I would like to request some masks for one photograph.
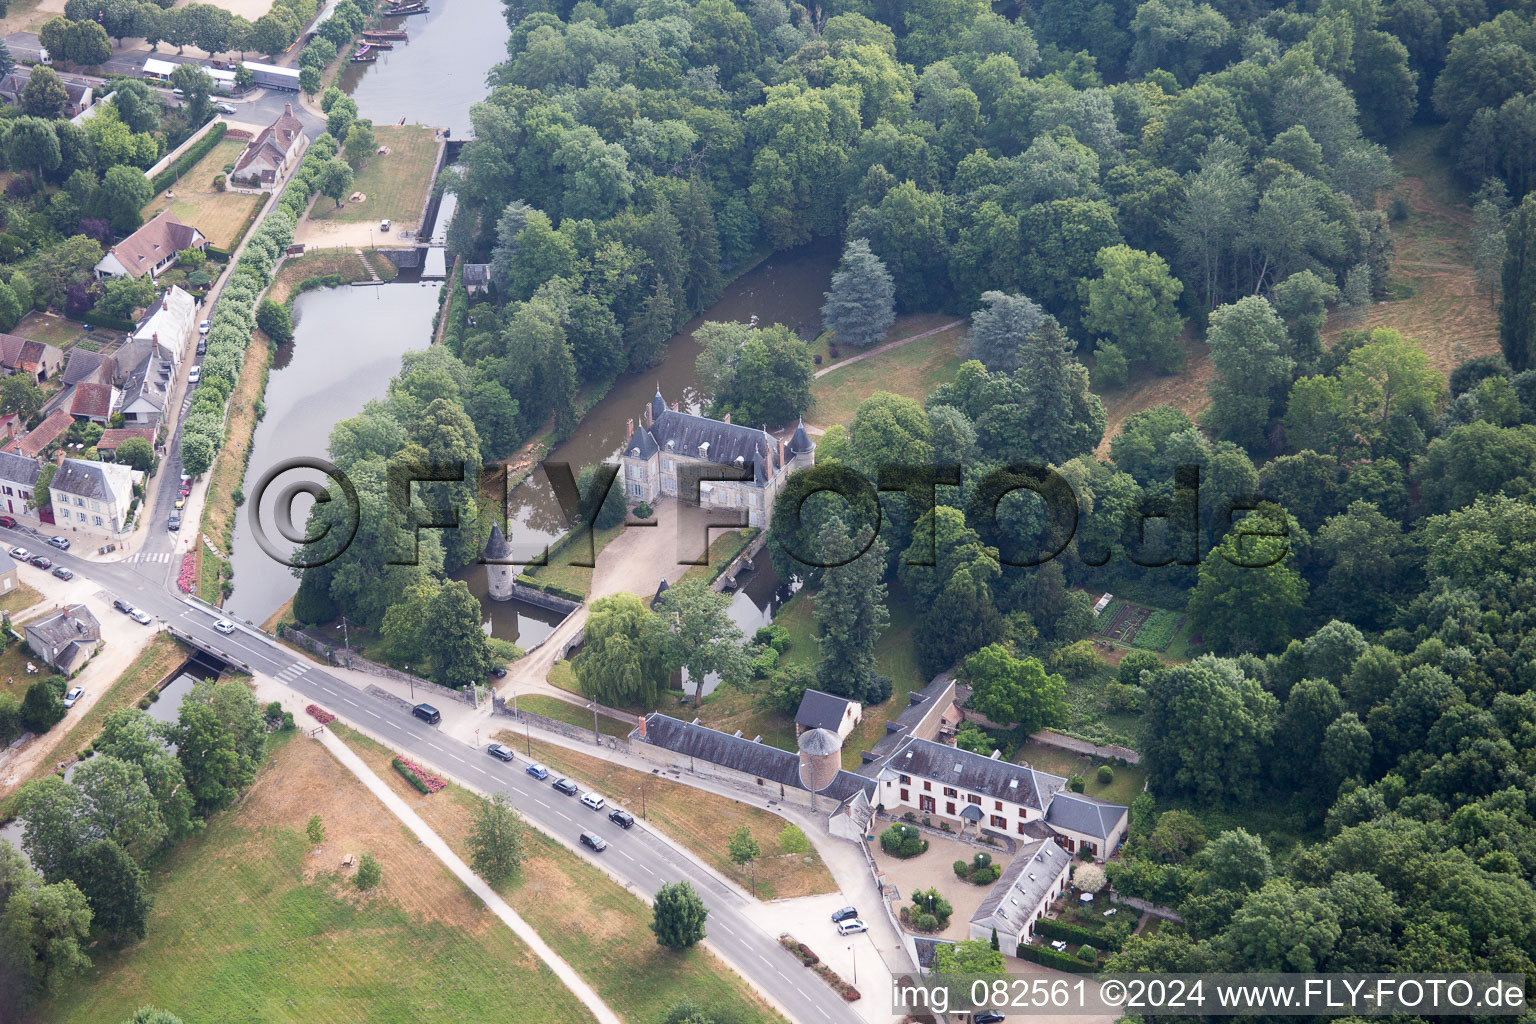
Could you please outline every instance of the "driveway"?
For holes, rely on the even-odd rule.
[[[898,887],[902,899],[894,906],[911,906],[912,892],[917,889],[936,889],[954,908],[948,927],[933,937],[960,940],[969,939],[969,921],[991,888],[991,885],[975,885],[955,875],[952,866],[955,860],[971,861],[983,848],[926,832],[922,833],[929,842],[929,850],[917,857],[903,860],[884,853],[877,842],[871,847],[877,866],[886,873],[887,883]],[[1001,871],[1012,858],[1001,847],[987,850]],[[889,822],[877,820],[875,828],[883,832]]]
[[[830,914],[850,904],[850,897],[841,892],[748,905],[743,913],[771,936],[789,934],[807,946],[841,977],[860,991],[862,998],[850,1005],[870,1024],[888,1024],[897,1019],[889,1010],[892,976],[868,932],[845,937],[838,935]],[[806,968],[800,983],[807,986],[825,985],[824,981]],[[858,907],[863,915],[883,914],[879,907]],[[871,917],[863,917],[872,925]]]

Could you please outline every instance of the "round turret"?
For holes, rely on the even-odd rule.
[[[798,773],[801,784],[813,793],[826,789],[835,779],[841,768],[841,738],[835,733],[827,729],[815,728],[802,733],[798,739],[799,753]]]

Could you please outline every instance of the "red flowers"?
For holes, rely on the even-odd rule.
[[[446,787],[446,782],[440,778],[429,773],[418,765],[406,759],[396,756],[393,760],[394,767],[421,791],[428,794],[437,792]]]
[[[191,592],[196,581],[196,555],[192,551],[184,555],[177,582],[178,588],[183,592]]]
[[[335,720],[336,716],[328,712],[313,703],[306,707],[306,712],[316,719],[323,725]]]

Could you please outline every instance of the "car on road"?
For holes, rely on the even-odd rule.
[[[207,350],[207,339],[200,337],[198,341],[195,354],[199,356],[205,355]]]
[[[46,556],[41,554],[30,556],[29,562],[34,566],[44,570],[51,569],[53,565],[52,560]]]
[[[219,112],[227,116],[233,116],[239,111],[231,104],[219,102],[214,105]]]
[[[856,919],[858,916],[858,911],[853,906],[848,906],[834,912],[831,916],[832,923],[840,923],[845,920]]]
[[[192,367],[189,373],[188,380],[189,385],[195,385],[199,383],[200,377],[200,364]]]
[[[146,612],[141,609],[133,608],[129,613],[130,617],[141,624],[147,625],[152,622],[152,617]]]
[[[52,61],[49,51],[45,48],[39,48],[39,63],[44,66],[52,66]]]
[[[511,762],[514,758],[513,750],[499,743],[490,743],[487,748],[488,754],[505,762]]]
[[[169,518],[167,522],[167,527],[170,532],[178,532],[181,526],[181,520],[179,515],[173,513]]]
[[[415,705],[412,709],[413,715],[421,719],[429,724],[438,724],[441,720],[441,715],[440,711],[430,704],[423,703]]]
[[[55,535],[48,538],[48,544],[62,551],[68,551],[70,548],[70,540],[61,536]]]
[[[63,697],[63,703],[66,709],[71,708],[80,700],[84,693],[84,688],[80,686],[76,686],[69,689]]]
[[[568,795],[576,795],[578,791],[578,785],[571,779],[562,777],[554,782],[553,786],[556,790]]]
[[[69,569],[63,566],[55,566],[52,570],[52,575],[62,580],[68,581],[74,577],[74,573]]]
[[[984,1011],[974,1014],[972,1017],[973,1024],[999,1024],[1006,1019],[1004,1015],[993,1012]]]
[[[852,918],[839,923],[837,926],[837,931],[840,936],[846,936],[867,931],[867,925],[860,918]]]
[[[205,336],[208,334],[211,328],[211,320],[205,319],[199,323],[199,331],[200,335]]]
[[[0,526],[7,528],[14,528],[17,526],[17,522],[12,516],[6,515],[0,515]]]
[[[387,234],[391,228],[391,220],[387,218],[380,221],[380,231]]]
[[[30,556],[30,552],[23,547],[19,546],[10,549],[10,554],[12,558],[18,561],[27,561]]]
[[[582,843],[590,848],[595,852],[601,852],[608,846],[607,842],[595,833],[585,831],[580,834],[580,839]]]
[[[235,630],[235,625],[227,619],[220,619],[214,623],[213,628],[220,633],[226,635],[232,634]]]
[[[174,504],[175,510],[179,512],[185,508],[186,496],[178,496]]]
[[[601,811],[605,805],[605,799],[600,795],[590,792],[583,794],[580,798],[580,802],[592,810]]]
[[[534,778],[542,781],[548,778],[550,774],[549,769],[545,766],[536,762],[530,764],[525,768],[525,772]]]
[[[174,98],[181,99],[185,98],[185,93],[183,89],[179,88],[176,88],[172,90]]]
[[[490,675],[495,678],[502,678],[506,676],[508,670],[504,667],[498,667],[490,670]]]
[[[613,808],[607,817],[616,824],[627,830],[633,826],[635,820],[632,815],[628,812],[618,808]]]
[[[126,614],[130,614],[134,610],[132,605],[124,599],[118,598],[113,599],[113,607],[117,610]]]

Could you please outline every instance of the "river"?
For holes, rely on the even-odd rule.
[[[294,302],[295,336],[273,365],[265,395],[266,415],[256,428],[245,484],[248,493],[267,470],[284,459],[301,456],[326,458],[328,437],[336,423],[360,412],[368,400],[385,395],[389,381],[399,372],[403,353],[428,344],[440,285],[396,283],[380,287],[345,287],[305,293]],[[235,590],[224,606],[237,616],[260,624],[297,590],[297,581],[288,567],[268,557],[251,536],[248,507],[237,514],[232,555]],[[321,480],[319,473],[295,471],[280,476],[261,512],[270,531],[277,494],[290,482],[301,479]],[[293,505],[294,528],[303,531],[310,502],[302,497]]]
[[[431,14],[383,20],[382,28],[402,28],[410,35],[409,42],[397,43],[371,64],[348,64],[337,83],[357,101],[360,115],[378,124],[415,123],[448,129],[455,139],[470,135],[469,107],[487,97],[487,71],[505,59],[509,29],[503,17],[501,4],[488,0],[429,0]]]

